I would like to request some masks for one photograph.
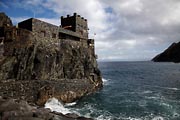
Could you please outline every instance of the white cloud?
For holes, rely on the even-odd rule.
[[[18,23],[25,20],[29,19],[29,17],[24,17],[26,16],[22,17],[11,17],[11,19],[14,25],[18,25],[16,24]]]
[[[59,26],[60,24],[60,20],[55,18],[35,18],[41,20],[45,22],[50,23],[54,25]]]

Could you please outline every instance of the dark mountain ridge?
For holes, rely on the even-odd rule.
[[[157,62],[172,62],[179,63],[180,61],[180,42],[176,43],[174,43],[169,46],[165,51],[159,54],[152,59],[152,61]]]

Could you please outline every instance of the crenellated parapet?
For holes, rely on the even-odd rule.
[[[65,17],[61,16],[61,24],[62,28],[70,30],[75,32],[82,36],[83,36],[84,39],[88,39],[88,28],[87,19],[84,19],[84,17],[82,17],[79,15],[76,14],[78,13],[74,13],[72,16],[68,15],[66,16],[68,17]]]

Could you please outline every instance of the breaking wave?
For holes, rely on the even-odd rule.
[[[133,117],[123,116],[125,115],[121,114],[115,116],[109,112],[107,111],[101,110],[97,108],[91,103],[87,103],[86,105],[82,106],[82,108],[79,108],[73,107],[78,104],[76,102],[65,104],[62,103],[55,98],[51,98],[46,102],[45,107],[45,108],[49,108],[52,111],[60,112],[64,114],[71,113],[75,113],[75,114],[89,118],[94,118],[96,120],[165,120],[165,118],[161,116],[156,116],[152,114],[146,115],[148,116],[138,117],[140,118]],[[175,112],[173,114],[174,118],[179,117],[179,114]]]
[[[52,111],[60,112],[64,114],[71,113],[72,113],[68,108],[64,108],[66,107],[59,101],[55,98],[50,98],[45,104],[45,108],[48,108]]]
[[[108,85],[110,80],[111,79],[107,79],[103,78],[102,77],[103,85]]]

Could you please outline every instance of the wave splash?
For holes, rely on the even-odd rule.
[[[109,84],[109,80],[111,79],[107,79],[103,78],[102,77],[103,85],[108,85]]]
[[[46,101],[45,108],[49,108],[52,111],[60,112],[64,114],[72,113],[76,113],[75,114],[91,118],[94,118],[96,120],[112,120],[116,119],[125,120],[144,120],[144,118],[139,118],[125,117],[120,116],[122,115],[117,116],[113,116],[113,115],[106,111],[99,110],[93,107],[93,105],[89,104],[86,105],[82,108],[81,109],[73,108],[74,105],[76,105],[76,102],[65,104],[62,103],[55,98],[50,98],[47,102]],[[164,120],[164,118],[160,116],[156,116],[152,117],[149,118],[152,118],[148,120]],[[102,114],[100,115],[99,115],[95,117],[94,117],[91,115],[95,113],[93,112],[99,112]],[[83,111],[87,111],[84,113],[86,114],[81,114],[81,112],[83,113]],[[147,117],[146,115],[145,119]],[[87,112],[88,111],[90,112]]]
[[[59,101],[57,100],[59,99],[54,98],[50,98],[45,104],[45,108],[48,108],[52,111],[60,112],[64,114],[71,113],[73,113],[69,110],[71,109],[65,108],[65,106]]]

